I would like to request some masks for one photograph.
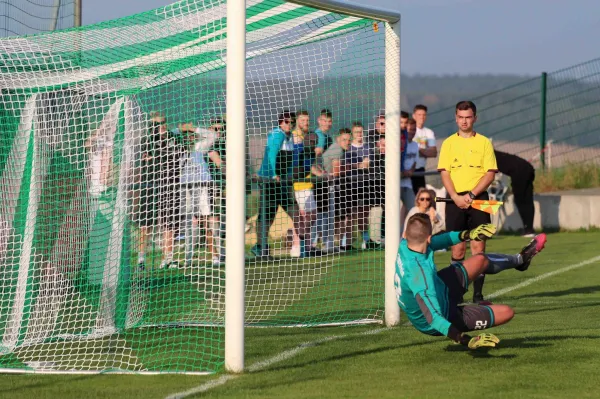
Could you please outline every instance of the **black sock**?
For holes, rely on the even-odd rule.
[[[483,296],[482,292],[485,278],[485,274],[480,274],[473,282],[473,295],[474,301],[477,299],[481,299],[484,297]]]
[[[485,255],[489,261],[485,274],[496,274],[502,271],[509,269],[515,268],[523,263],[522,258],[520,254],[514,255],[497,254],[493,253],[489,253]]]

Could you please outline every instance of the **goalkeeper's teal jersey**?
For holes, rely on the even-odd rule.
[[[461,242],[458,231],[431,236],[431,242],[425,254],[409,250],[407,241],[403,239],[400,244],[396,262],[396,271],[394,279],[396,294],[399,305],[415,328],[424,333],[432,335],[443,334],[445,337],[451,324],[448,320],[450,309],[447,286],[438,276],[433,257],[436,250],[443,249]]]

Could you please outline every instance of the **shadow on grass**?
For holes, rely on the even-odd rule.
[[[446,347],[446,351],[451,352],[466,352],[474,358],[490,358],[509,359],[516,358],[517,354],[501,354],[495,355],[494,352],[499,349],[537,349],[545,347],[553,346],[552,341],[561,341],[573,339],[600,339],[600,335],[585,335],[580,336],[572,335],[549,335],[547,336],[542,336],[515,338],[502,339],[496,348],[483,347],[476,350],[469,350],[468,348],[458,345],[450,345]]]
[[[425,346],[433,344],[440,344],[438,339],[425,342],[411,343],[400,345],[391,345],[365,350],[358,350],[338,355],[321,358],[317,360],[313,359],[309,361],[295,364],[266,368],[262,370],[254,372],[255,373],[277,371],[304,368],[302,367],[312,366],[319,363],[323,363],[358,357],[359,356],[368,355],[406,348],[413,348],[417,346]]]

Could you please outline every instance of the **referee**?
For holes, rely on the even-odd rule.
[[[482,224],[491,223],[490,214],[469,207],[474,199],[489,200],[487,189],[494,179],[495,175],[498,171],[493,147],[489,139],[473,130],[473,126],[477,119],[475,103],[468,101],[461,101],[456,104],[455,114],[458,131],[445,139],[441,147],[438,166],[443,184],[447,191],[448,196],[454,201],[446,205],[446,231],[459,231],[473,229]],[[466,243],[462,242],[452,247],[452,261],[461,262],[465,259]],[[485,275],[481,275],[474,282],[473,302],[479,302],[483,300],[482,289]],[[470,241],[471,254],[477,254],[485,251],[485,241]]]

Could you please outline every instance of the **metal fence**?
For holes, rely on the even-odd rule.
[[[600,99],[600,58],[551,73],[543,73],[539,76],[496,91],[472,99],[478,107],[478,121],[475,128],[486,136],[492,139],[496,149],[518,155],[530,161],[537,167],[559,167],[569,163],[600,162]],[[427,125],[435,131],[439,146],[444,138],[456,131],[456,125],[454,119],[454,107],[429,113]],[[435,169],[437,160],[429,160],[428,169]]]

